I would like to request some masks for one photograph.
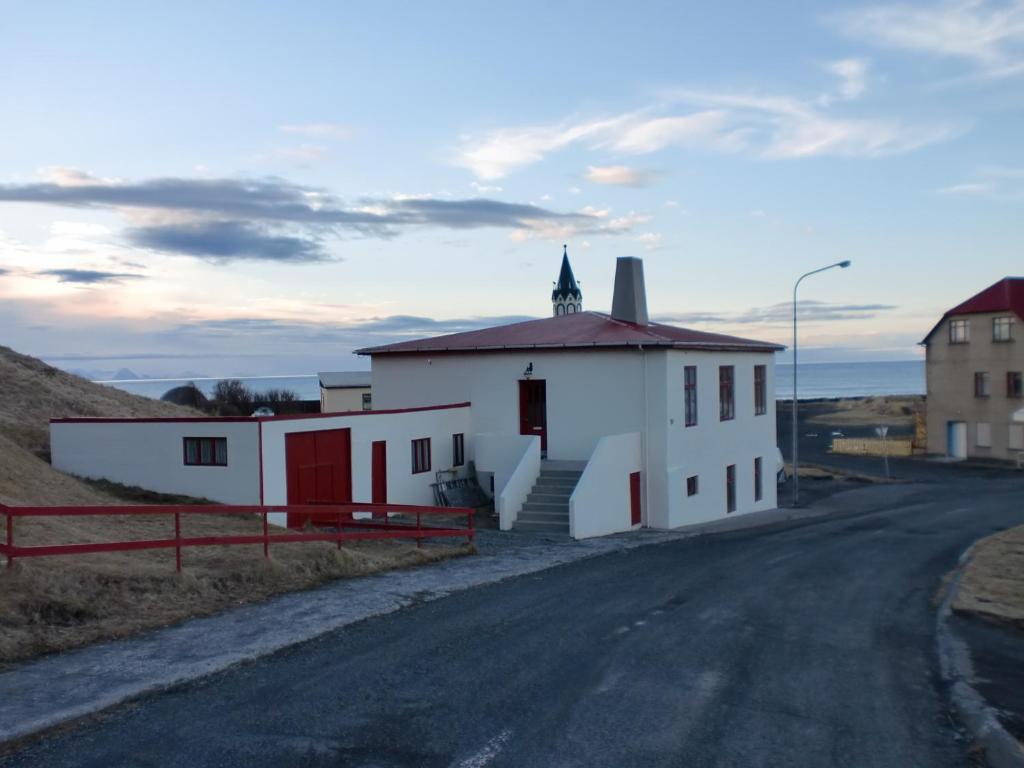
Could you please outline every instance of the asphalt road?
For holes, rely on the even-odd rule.
[[[948,481],[872,488],[832,497],[830,504],[861,497],[846,513],[752,530],[694,538],[605,556],[461,593],[352,626],[258,662],[143,700],[35,743],[0,761],[3,766],[494,766],[927,766],[971,766],[970,744],[953,723],[937,669],[932,595],[961,552],[979,536],[1024,521],[1021,478],[981,478],[949,470]]]

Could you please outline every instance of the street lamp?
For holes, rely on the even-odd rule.
[[[851,264],[851,260],[844,260],[803,274],[794,284],[793,295],[793,388],[792,411],[792,461],[793,483],[792,506],[796,507],[799,502],[798,445],[798,393],[797,354],[798,350],[797,339],[797,290],[801,282],[808,277],[835,268],[848,268]]]

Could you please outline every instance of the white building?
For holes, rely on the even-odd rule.
[[[348,371],[344,372],[320,372],[318,376],[320,388],[320,413],[333,413],[372,409],[371,376],[370,371]]]
[[[483,487],[493,493],[501,526],[567,531],[577,539],[640,527],[671,528],[776,507],[774,361],[778,345],[652,323],[648,319],[641,261],[631,258],[618,259],[612,313],[582,312],[582,297],[565,256],[550,318],[358,350],[372,359],[373,411],[293,417],[173,420],[57,419],[50,428],[54,466],[73,473],[234,503],[299,504],[311,500],[431,504],[436,470],[476,471]]]

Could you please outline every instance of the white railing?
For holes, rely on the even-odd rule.
[[[636,432],[602,437],[597,444],[570,499],[569,506],[570,534],[575,540],[631,530],[630,474],[642,470],[642,446],[641,433]]]
[[[541,460],[540,437],[492,433],[474,434],[474,461],[478,471],[494,473],[494,500],[501,530],[510,530],[540,474]]]

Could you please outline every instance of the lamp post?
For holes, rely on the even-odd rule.
[[[851,261],[845,260],[802,274],[796,282],[793,289],[793,388],[792,411],[792,461],[793,483],[792,506],[796,507],[799,502],[798,444],[798,375],[797,360],[798,348],[797,325],[797,290],[801,282],[808,277],[837,267],[844,269],[851,265]]]

